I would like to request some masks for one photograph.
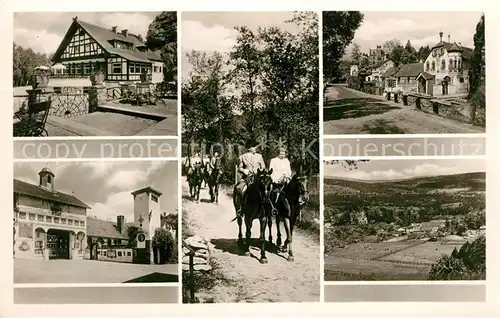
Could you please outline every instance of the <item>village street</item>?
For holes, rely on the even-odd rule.
[[[14,283],[19,284],[36,283],[114,283],[135,282],[139,283],[154,282],[178,282],[178,264],[150,265],[123,263],[89,260],[52,260],[14,259]]]
[[[344,85],[338,84],[326,88],[323,110],[324,130],[324,135],[341,134],[413,134],[417,133],[424,134],[457,133],[484,133],[484,128],[422,112],[407,106],[384,100],[382,96],[371,95],[348,88]]]

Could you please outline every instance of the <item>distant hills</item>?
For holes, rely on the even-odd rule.
[[[404,190],[429,189],[468,188],[471,190],[485,191],[486,172],[474,172],[470,173],[424,177],[416,177],[403,179],[381,180],[366,180],[354,179],[331,177],[325,176],[324,181],[325,189],[325,193],[328,193],[328,186],[343,186],[355,190],[365,192],[382,192],[388,190]]]

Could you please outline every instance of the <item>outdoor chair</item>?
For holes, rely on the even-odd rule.
[[[20,122],[14,123],[14,137],[31,137],[48,136],[48,132],[45,128],[51,104],[51,100],[47,100],[42,102],[34,103],[28,106],[28,110],[24,112],[17,112],[15,115]]]

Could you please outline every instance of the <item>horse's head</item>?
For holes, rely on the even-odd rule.
[[[298,196],[298,202],[301,206],[308,202],[309,198],[308,187],[308,169],[304,171],[304,170],[300,169],[294,176],[292,180],[295,184]]]
[[[270,201],[270,195],[272,191],[273,187],[273,182],[271,176],[273,169],[268,170],[264,169],[261,170],[259,169],[256,175],[256,179],[255,180],[262,199],[264,203],[269,203]]]

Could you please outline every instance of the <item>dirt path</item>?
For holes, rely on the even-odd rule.
[[[208,202],[209,196],[207,190],[202,189],[200,196],[201,202],[197,203],[187,199],[183,199],[183,214],[187,216],[188,227],[192,233],[204,237],[209,243],[212,258],[216,264],[216,270],[228,281],[208,290],[197,290],[196,297],[201,300],[209,300],[217,303],[232,302],[318,302],[320,297],[320,254],[319,241],[295,229],[293,243],[295,262],[288,262],[285,254],[275,254],[275,246],[266,246],[268,264],[259,264],[260,249],[252,242],[250,250],[251,256],[239,255],[236,243],[238,227],[236,222],[229,223],[235,215],[231,197],[221,189],[218,206]],[[259,238],[258,220],[254,220],[252,231],[252,238]],[[187,183],[183,179],[183,198],[187,198],[188,190]],[[276,229],[273,221],[273,239],[276,240]],[[283,236],[284,230],[281,224]]]
[[[392,133],[405,134],[427,133],[429,134],[452,133],[484,133],[484,128],[429,114],[385,100],[380,96],[375,96],[352,90],[342,85],[336,85],[328,88],[325,95],[329,102],[346,99],[346,105],[354,109],[361,106],[354,104],[349,104],[349,100],[354,98],[379,100],[368,105],[363,108],[367,115],[351,118],[345,118],[329,120],[325,116],[324,129],[324,134],[388,134]],[[368,110],[376,108],[375,103],[380,110],[384,104],[387,110],[380,113],[372,113]],[[324,113],[334,113],[339,107],[324,106]]]

